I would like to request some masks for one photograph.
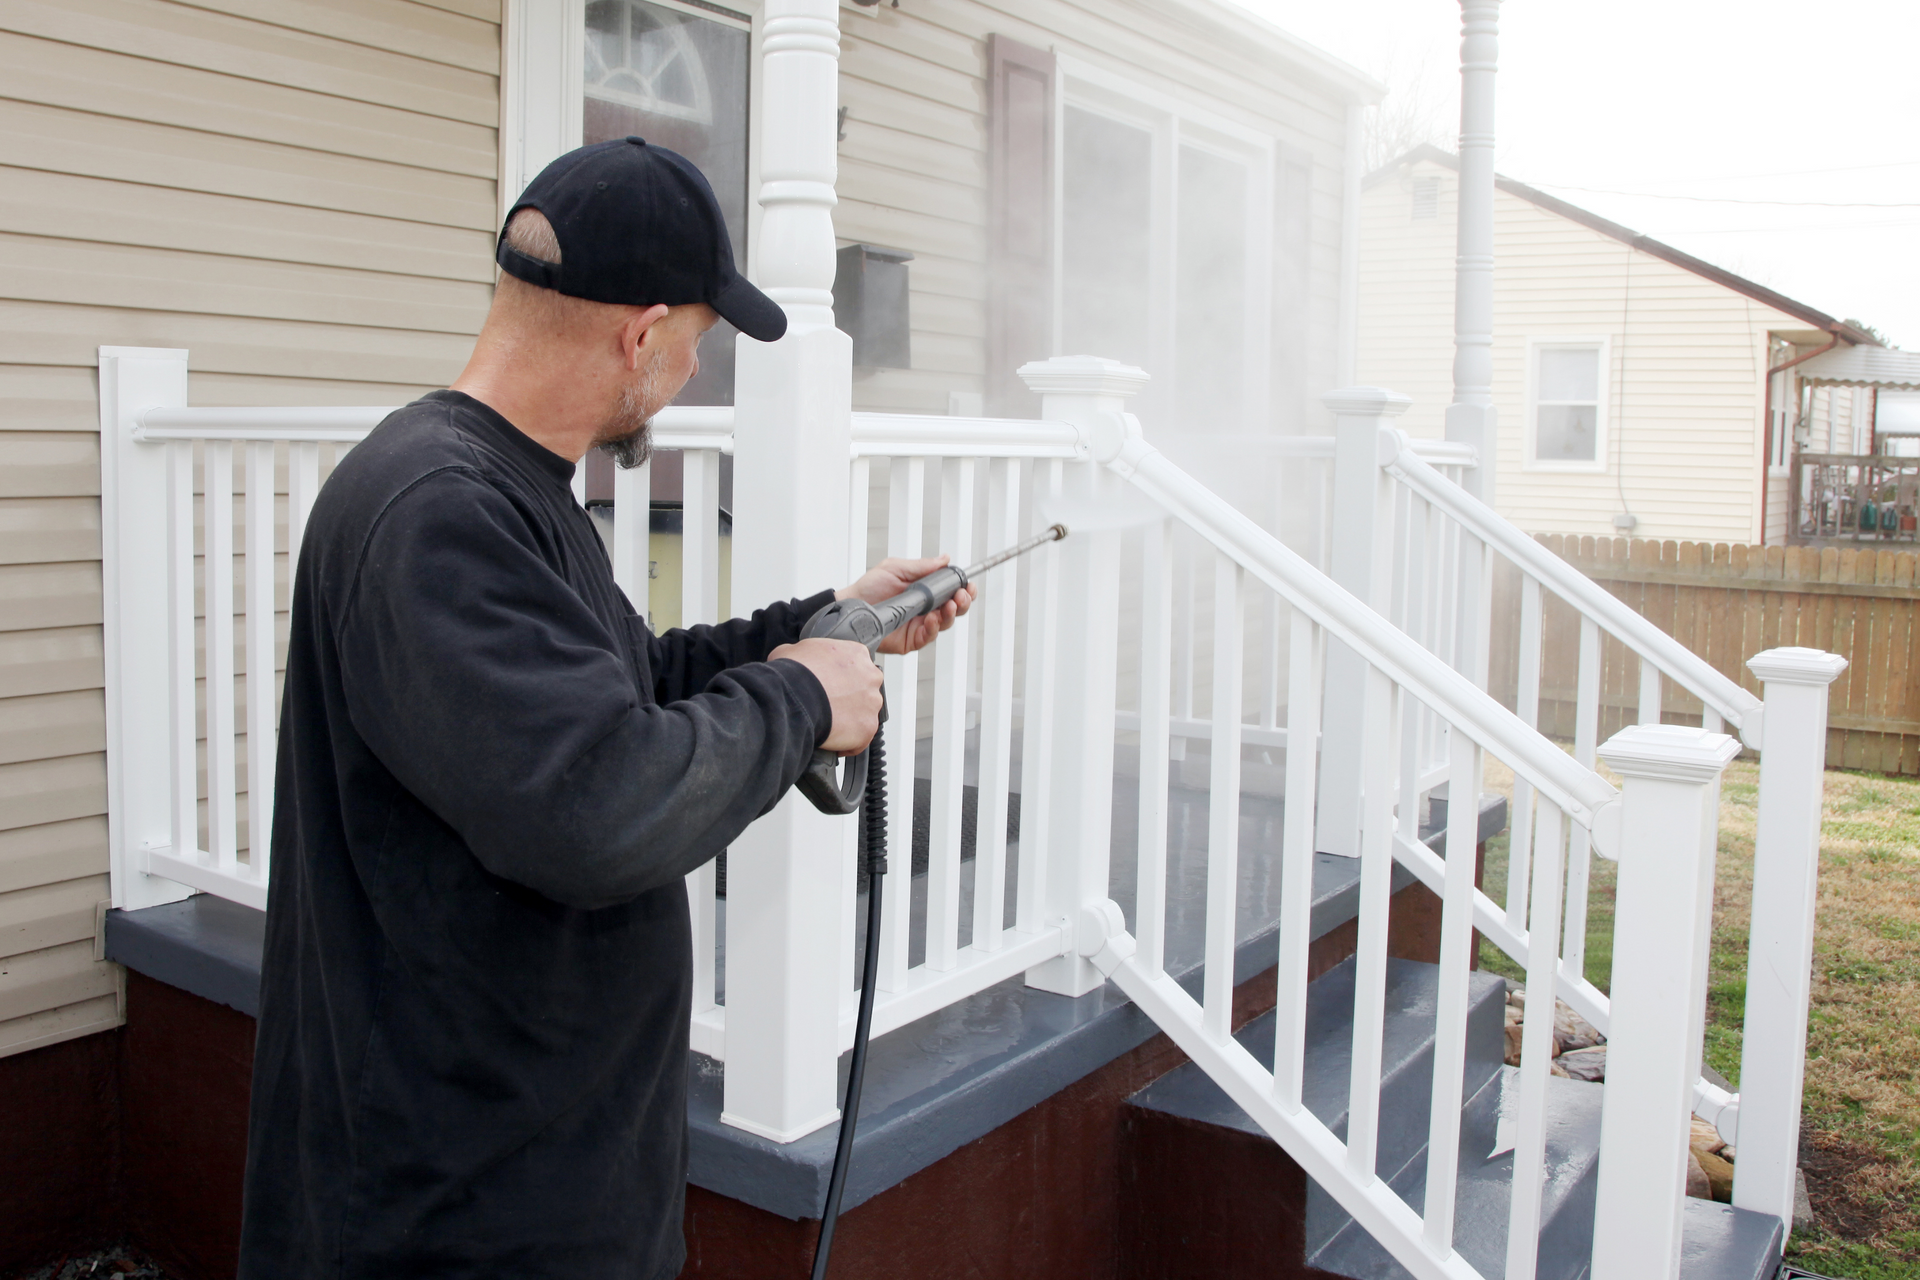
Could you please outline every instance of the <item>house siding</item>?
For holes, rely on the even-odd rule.
[[[1500,512],[1528,531],[1614,536],[1613,515],[1628,509],[1639,519],[1635,537],[1744,542],[1760,538],[1765,359],[1768,331],[1805,333],[1808,323],[1502,190],[1495,193],[1494,377],[1500,436],[1496,497]],[[1409,394],[1415,402],[1400,423],[1413,435],[1439,437],[1452,393],[1453,284],[1458,178],[1449,167],[1426,161],[1372,182],[1362,200],[1359,379]],[[1610,341],[1607,467],[1603,473],[1544,472],[1525,468],[1528,341],[1536,338],[1602,336]],[[1439,182],[1436,217],[1411,218],[1411,184],[1428,180]]]
[[[104,344],[190,349],[193,404],[398,404],[455,376],[490,299],[497,190],[499,1],[413,3],[408,0],[19,0],[0,11],[0,1053],[15,1052],[117,1024],[121,975],[95,955],[96,909],[107,897],[96,348]]]

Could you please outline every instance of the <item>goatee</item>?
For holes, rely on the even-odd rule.
[[[652,452],[650,406],[657,403],[659,372],[657,365],[650,365],[641,377],[623,388],[618,406],[595,441],[596,446],[605,450],[621,469],[633,469],[647,462]]]

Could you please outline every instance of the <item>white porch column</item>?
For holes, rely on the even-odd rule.
[[[1463,15],[1461,124],[1459,142],[1455,324],[1454,397],[1446,413],[1446,439],[1474,447],[1481,464],[1465,472],[1462,486],[1488,504],[1494,505],[1498,439],[1492,396],[1494,138],[1499,0],[1460,0]]]
[[[789,331],[774,345],[737,339],[733,593],[743,610],[844,583],[850,467],[851,341],[833,323],[838,17],[836,0],[768,0],[763,38],[761,219],[756,257],[758,284],[788,312]],[[791,1141],[836,1119],[839,992],[836,962],[842,931],[845,818],[821,815],[795,793],[736,840],[729,853],[724,1121],[776,1141]]]
[[[1617,851],[1619,864],[1607,1077],[1603,1112],[1592,1268],[1593,1280],[1678,1280],[1689,1125],[1701,1060],[1721,771],[1740,749],[1734,738],[1685,726],[1649,725],[1626,728],[1600,747],[1598,755],[1624,779],[1622,800],[1599,814],[1600,847]]]
[[[194,760],[177,758],[171,693],[178,692],[176,652],[184,649],[185,695],[192,697],[193,625],[190,606],[182,622],[170,613],[170,521],[177,513],[191,544],[191,488],[186,488],[188,511],[170,514],[169,447],[165,444],[136,442],[134,432],[149,409],[187,406],[187,350],[103,346],[98,349],[99,368],[103,602],[108,833],[111,900],[115,908],[136,909],[179,900],[192,892],[187,886],[147,872],[147,850],[173,846],[177,829],[195,830],[192,813],[176,822],[176,795],[193,796],[196,784],[192,776],[174,776],[177,767],[193,772]]]
[[[1336,417],[1330,567],[1332,579],[1382,615],[1382,627],[1387,625],[1392,566],[1392,490],[1380,459],[1380,436],[1411,403],[1409,397],[1379,388],[1357,387],[1327,393],[1322,399]],[[1363,737],[1367,680],[1364,661],[1344,643],[1330,639],[1326,654],[1325,700],[1322,721],[1315,849],[1351,858],[1359,855]]]
[[[1848,665],[1840,656],[1808,648],[1786,647],[1760,652],[1747,665],[1764,683],[1763,741],[1737,1132],[1738,1159],[1733,1194],[1734,1205],[1776,1216],[1791,1230],[1798,1151],[1817,887],[1829,685]]]
[[[1110,852],[1116,698],[1120,544],[1119,531],[1074,530],[1057,549],[1057,616],[1051,809],[1044,850],[1021,849],[1021,857],[1044,857],[1045,921],[1072,930],[1083,906],[1107,899]],[[1149,376],[1138,368],[1098,357],[1074,356],[1029,363],[1018,371],[1029,387],[1042,396],[1041,416],[1074,424],[1090,447],[1091,460],[1067,464],[1063,493],[1074,502],[1092,504],[1119,494],[1125,484],[1103,465],[1139,427],[1125,411],[1127,399],[1145,385]],[[1028,985],[1070,996],[1080,996],[1104,984],[1102,973],[1076,951],[1036,966],[1027,973]]]

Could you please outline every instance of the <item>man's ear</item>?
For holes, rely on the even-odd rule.
[[[619,354],[622,361],[630,372],[637,371],[642,365],[641,353],[647,335],[670,311],[665,304],[656,304],[642,310],[630,312],[622,322],[618,331]]]

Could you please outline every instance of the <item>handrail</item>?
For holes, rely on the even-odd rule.
[[[1466,678],[1396,628],[1234,508],[1220,500],[1143,439],[1135,436],[1125,439],[1107,465],[1282,595],[1304,602],[1327,631],[1475,741],[1492,750],[1578,822],[1593,831],[1595,813],[1617,799],[1619,792],[1592,770],[1583,767]]]
[[[1573,605],[1712,708],[1738,730],[1746,746],[1761,748],[1762,702],[1656,626],[1437,471],[1415,453],[1403,431],[1383,427],[1381,438],[1382,465],[1387,471]]]
[[[861,412],[852,414],[853,456],[1084,458],[1086,446],[1076,428],[1066,422],[978,417],[954,417]],[[133,431],[134,439],[144,442],[187,440],[357,443],[399,406],[233,407],[156,408],[147,411]],[[670,406],[659,411],[652,420],[652,442],[655,448],[670,450],[711,449],[732,453],[735,411],[732,406]]]
[[[852,415],[853,457],[924,457],[1071,458],[1084,457],[1086,447],[1079,432],[1072,424],[1056,421],[857,412]]]

